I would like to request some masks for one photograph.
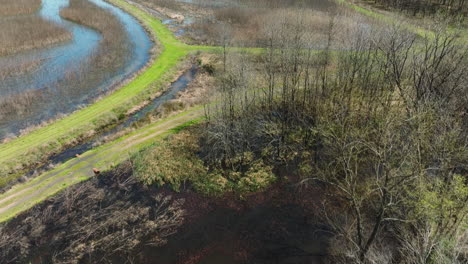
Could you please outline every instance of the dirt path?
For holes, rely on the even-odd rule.
[[[146,145],[149,145],[160,139],[172,133],[177,128],[202,117],[203,113],[203,108],[196,108],[185,112],[165,119],[159,122],[152,124],[129,135],[84,153],[79,157],[71,160],[39,176],[28,182],[17,185],[7,192],[0,196],[0,222],[5,221],[24,211],[69,186],[94,176],[93,168],[97,168],[102,171],[107,170],[128,158],[130,155]]]

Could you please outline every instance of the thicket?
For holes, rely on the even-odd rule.
[[[202,130],[199,156],[211,170],[220,170],[225,175],[234,175],[240,181],[256,168],[295,168],[287,173],[301,175],[299,185],[322,184],[328,195],[323,202],[322,220],[333,230],[332,263],[465,263],[468,259],[467,244],[468,182],[468,121],[467,48],[454,36],[438,30],[433,37],[419,38],[402,30],[397,26],[378,31],[357,27],[349,40],[344,43],[343,51],[332,51],[328,48],[319,52],[313,51],[298,19],[298,25],[278,24],[266,45],[266,50],[254,64],[248,62],[252,55],[225,55],[225,70],[219,77],[219,96],[215,99],[218,103],[207,106],[207,124]],[[333,45],[334,22],[331,18],[327,48]]]
[[[267,187],[276,180],[276,176],[272,173],[272,167],[267,166],[258,160],[246,171],[242,173],[232,170],[225,170],[212,166],[207,166],[203,160],[197,154],[200,150],[198,127],[185,131],[173,136],[167,140],[151,146],[135,155],[131,159],[133,172],[138,180],[146,185],[169,186],[176,191],[186,190],[191,187],[203,194],[215,196],[221,195],[227,192],[235,192],[242,195],[247,193],[259,191]],[[254,156],[250,156],[252,163]]]

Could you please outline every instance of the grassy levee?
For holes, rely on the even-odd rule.
[[[0,222],[6,221],[14,217],[18,214],[30,208],[36,204],[61,191],[69,186],[88,179],[94,176],[93,168],[98,168],[103,171],[113,168],[116,165],[127,159],[135,152],[148,145],[152,144],[157,140],[176,132],[182,127],[192,124],[203,118],[203,107],[197,107],[176,115],[165,119],[150,125],[112,142],[103,145],[87,152],[77,158],[70,160],[30,181],[23,184],[19,184],[4,194],[0,195]]]
[[[68,141],[84,134],[90,130],[98,128],[99,119],[116,112],[116,109],[128,109],[148,98],[148,87],[161,80],[170,78],[178,63],[184,59],[192,51],[205,51],[219,53],[223,51],[222,47],[199,46],[190,46],[180,42],[174,37],[173,33],[160,22],[142,10],[121,0],[106,0],[123,9],[140,20],[152,35],[156,36],[162,50],[152,65],[131,82],[100,101],[84,109],[74,113],[52,124],[36,130],[29,134],[16,139],[0,146],[0,165],[41,161],[40,157],[28,155],[41,147],[50,145],[48,151],[59,150],[65,146]],[[92,168],[98,168],[102,171],[107,170],[128,158],[130,154],[172,133],[177,132],[178,128],[191,124],[202,118],[203,110],[199,107],[150,125],[126,136],[82,154],[79,158],[72,159],[41,175],[25,183],[18,184],[0,196],[0,222],[6,221],[53,195],[72,185],[85,180],[93,176]],[[257,54],[264,50],[259,48],[229,48],[233,52],[243,51]],[[0,186],[15,178],[15,175],[8,177],[1,175]]]
[[[34,164],[44,160],[44,156],[50,153],[58,152],[75,139],[80,138],[91,130],[98,130],[109,124],[109,120],[114,120],[119,115],[148,98],[148,86],[160,84],[155,90],[162,88],[163,80],[168,80],[174,75],[177,64],[191,52],[200,49],[210,51],[211,47],[196,46],[192,47],[178,41],[171,32],[162,23],[143,11],[121,0],[108,0],[112,3],[122,8],[137,18],[158,41],[160,52],[158,56],[146,70],[129,83],[103,99],[60,120],[4,144],[0,144],[0,187],[21,176],[22,170],[13,172],[16,167],[29,164]]]

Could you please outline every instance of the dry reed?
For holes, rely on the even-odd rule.
[[[72,38],[72,34],[63,28],[58,26],[51,22],[35,16],[19,16],[17,17],[13,17],[5,18],[0,20],[0,56],[8,55],[27,50],[46,47],[57,43],[66,41]]]
[[[40,8],[41,4],[41,0],[0,0],[0,16],[6,16],[21,15],[30,14],[36,11]]]

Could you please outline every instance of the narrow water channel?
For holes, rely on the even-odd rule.
[[[60,114],[67,114],[87,104],[95,98],[110,89],[115,87],[147,64],[150,58],[150,52],[153,44],[150,38],[137,20],[120,9],[102,0],[88,0],[100,7],[108,10],[119,19],[126,31],[122,33],[127,35],[131,52],[123,64],[119,66],[119,70],[108,75],[99,83],[94,83],[86,89],[78,89],[74,83],[85,83],[87,77],[84,70],[78,68],[83,66],[100,44],[101,36],[98,32],[88,28],[61,18],[59,14],[60,10],[70,5],[68,0],[44,0],[38,15],[67,29],[73,36],[71,41],[52,47],[34,50],[0,58],[0,68],[9,66],[40,62],[38,67],[33,70],[18,75],[10,76],[0,81],[0,98],[12,98],[19,101],[25,93],[34,93],[34,100],[28,105],[27,109],[18,113],[0,115],[0,139],[17,133],[30,126],[37,125],[47,120],[55,118]],[[106,69],[93,69],[91,64],[86,71],[91,71],[95,74]]]
[[[107,137],[115,134],[131,126],[146,117],[146,115],[157,109],[159,107],[166,102],[176,98],[178,93],[184,91],[195,78],[199,71],[198,67],[194,65],[179,77],[176,81],[172,83],[168,90],[164,92],[161,96],[157,97],[147,105],[138,111],[134,113],[125,119],[119,124],[109,130],[96,135],[92,138],[75,146],[65,150],[49,158],[49,164],[54,164],[63,163],[73,158],[78,154],[81,154],[94,148],[98,142],[102,142],[103,139]],[[29,172],[28,177],[39,174],[48,168],[48,163],[36,170]]]

